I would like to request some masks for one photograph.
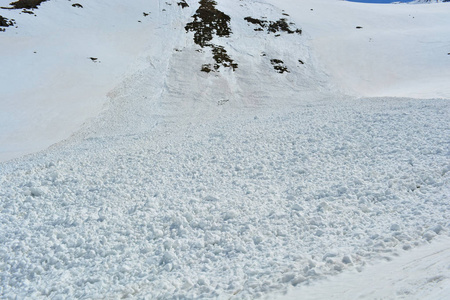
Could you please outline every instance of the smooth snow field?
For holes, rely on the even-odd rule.
[[[16,23],[0,33],[0,299],[13,299],[447,299],[450,292],[450,3],[414,4],[368,4],[334,0],[195,0],[177,1],[113,0],[79,1],[48,0],[29,12],[0,8],[0,16]],[[0,0],[0,7],[8,7],[9,1]]]

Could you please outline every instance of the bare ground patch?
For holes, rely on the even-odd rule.
[[[258,27],[253,30],[258,31],[262,31],[266,30],[268,34],[269,33],[273,33],[286,32],[289,34],[302,34],[302,30],[300,29],[291,29],[290,25],[294,25],[294,23],[290,23],[290,24],[287,23],[287,19],[283,18],[280,19],[276,21],[271,21],[263,20],[255,18],[249,16],[243,19],[247,21],[247,22],[253,24],[257,26]],[[283,14],[286,15],[288,14]]]
[[[3,7],[1,8],[8,9],[37,9],[39,5],[43,2],[45,2],[49,0],[18,0],[18,1],[10,3],[9,5],[13,7]]]

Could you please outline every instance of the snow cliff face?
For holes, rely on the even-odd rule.
[[[0,238],[1,298],[135,298],[166,299],[223,298],[254,299],[348,270],[363,270],[366,263],[390,259],[420,245],[448,235],[450,158],[448,148],[450,110],[447,99],[409,99],[448,96],[449,61],[449,5],[413,5],[371,6],[333,0],[221,1],[105,1],[49,1],[41,2],[38,9],[1,10],[3,17],[16,23],[0,33],[5,45],[0,48],[1,72],[0,148],[3,160],[58,144],[42,152],[0,164]]]

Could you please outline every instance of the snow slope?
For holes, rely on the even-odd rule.
[[[326,280],[314,282],[311,286],[303,286],[290,294],[280,297],[285,300],[292,299],[376,299],[447,299],[450,292],[449,264],[450,258],[450,241],[448,237],[440,239],[432,244],[420,247],[402,255],[389,262],[378,263],[367,267],[362,274],[356,272],[339,275]]]
[[[438,3],[431,5],[389,4],[370,4],[322,0],[312,1],[303,1],[281,0],[276,4],[285,9],[297,12],[291,17],[297,22],[312,36],[312,47],[323,65],[344,92],[355,95],[372,96],[394,96],[420,98],[431,98],[435,97],[450,98],[450,87],[448,80],[450,73],[450,23],[448,3]]]
[[[38,20],[45,14],[59,15],[61,26],[55,41],[68,41],[50,45],[49,37],[36,38],[44,57],[36,62],[49,71],[40,73],[31,63],[14,68],[11,59],[0,58],[11,67],[11,79],[2,80],[2,91],[11,96],[5,115],[2,147],[16,155],[27,145],[27,153],[47,146],[76,131],[71,137],[42,152],[0,164],[0,294],[2,298],[105,298],[196,299],[203,298],[238,299],[269,298],[294,286],[303,287],[318,280],[356,271],[367,278],[377,271],[364,266],[400,255],[398,266],[424,248],[429,253],[448,246],[450,177],[449,128],[450,111],[447,99],[373,98],[349,96],[341,92],[348,89],[355,69],[341,61],[342,77],[335,71],[339,64],[326,57],[325,47],[334,44],[337,31],[345,38],[363,18],[387,27],[390,22],[408,32],[410,24],[398,17],[410,12],[409,5],[377,7],[373,12],[362,4],[328,0],[303,1],[303,7],[292,1],[218,1],[216,8],[230,16],[231,35],[213,37],[211,44],[223,47],[239,67],[234,71],[221,65],[217,72],[200,72],[203,64],[214,64],[213,46],[202,47],[194,43],[194,32],[186,32],[185,27],[198,8],[197,1],[186,1],[190,6],[183,9],[174,2],[132,1],[125,7],[117,1],[87,3],[75,15],[65,0],[45,2],[30,19],[16,17],[19,28],[7,28],[0,36],[12,40],[10,48],[56,26]],[[17,90],[20,75],[33,71],[41,75],[23,89],[43,99],[61,93],[68,96],[51,99],[54,118],[40,102],[33,104]],[[302,34],[268,33],[243,19],[249,16],[273,22],[286,17],[292,28],[303,29]],[[417,16],[437,16],[439,40],[448,38],[443,15],[450,12],[446,6],[416,11]],[[59,75],[54,85],[46,81],[56,68],[80,70],[72,76],[76,93],[68,93]],[[421,75],[450,78],[440,67],[446,62],[440,58],[426,60],[427,68]],[[435,87],[421,81],[422,95],[447,96],[446,84]],[[364,63],[350,40],[343,38],[340,47],[349,49],[344,58]],[[388,91],[378,80],[383,76],[366,65],[358,70],[369,75],[382,94]],[[409,95],[419,84],[401,79],[392,90]],[[33,122],[44,121],[61,131],[59,135],[38,129]],[[407,69],[391,55],[382,64],[397,65],[400,76]],[[120,34],[114,26],[121,11],[128,16],[121,23],[126,30]],[[61,53],[70,59],[51,64],[50,53]],[[277,73],[272,60],[280,60],[290,73]],[[437,269],[438,282],[448,282],[448,269]],[[62,34],[83,19],[85,23],[70,36]],[[411,290],[411,295],[431,297],[436,290],[428,292]],[[405,52],[405,62],[425,54]],[[436,28],[420,31],[420,38],[427,38]],[[358,91],[360,96],[372,95],[365,86]],[[32,120],[19,115],[15,108],[33,116]],[[44,93],[35,92],[39,85],[48,84]],[[0,50],[14,57],[14,50],[7,47]],[[331,12],[346,16],[338,23]],[[93,37],[89,35],[94,19],[96,27]],[[17,136],[17,145],[11,142],[10,134]],[[379,34],[389,44],[388,34]],[[449,256],[439,256],[447,265]],[[31,135],[43,143],[28,140]],[[99,57],[96,64],[88,57]]]
[[[131,1],[126,5],[120,4],[110,5],[110,1],[78,2],[84,5],[82,9],[74,7],[70,1],[52,0],[41,4],[33,15],[24,13],[19,10],[0,10],[0,15],[15,20],[18,28],[8,27],[1,33],[0,62],[2,69],[0,76],[1,87],[0,96],[1,105],[0,116],[0,162],[16,157],[41,150],[68,137],[80,128],[85,121],[97,115],[106,101],[108,92],[122,81],[128,70],[133,73],[137,67],[132,65],[142,52],[153,44],[149,36],[156,25],[143,16],[143,12],[152,10],[157,12],[157,3],[146,1]],[[0,6],[8,6],[9,0],[0,0]],[[89,57],[99,58],[95,64]]]

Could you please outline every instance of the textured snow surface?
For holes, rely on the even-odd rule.
[[[362,267],[367,260],[385,257],[428,241],[448,231],[449,209],[448,205],[450,165],[447,139],[450,133],[447,122],[450,117],[447,101],[416,101],[396,99],[345,100],[298,105],[286,112],[221,120],[149,134],[96,138],[12,164],[4,164],[1,173],[1,240],[2,296],[41,297],[67,295],[75,297],[122,297],[126,296],[158,298],[235,296],[239,298],[251,298],[325,275],[335,274],[349,267]]]
[[[446,237],[438,239],[431,244],[419,247],[390,261],[368,266],[363,273],[349,272],[323,280],[319,280],[309,285],[303,285],[283,296],[272,298],[287,300],[303,299],[307,300],[336,299],[439,299],[447,299],[450,292],[449,262],[450,258],[450,239]]]
[[[2,113],[10,119],[1,119],[3,132],[1,148],[19,150],[13,137],[16,124],[24,135],[16,140],[37,150],[29,136],[58,143],[44,151],[0,164],[0,299],[128,298],[169,299],[241,299],[268,298],[294,287],[304,287],[319,280],[361,271],[360,276],[370,280],[370,265],[427,248],[448,240],[450,213],[450,105],[447,99],[375,98],[347,96],[340,91],[346,88],[333,71],[338,62],[325,69],[323,55],[326,44],[324,32],[330,27],[329,16],[361,4],[327,0],[305,0],[303,9],[293,5],[297,1],[281,0],[277,3],[256,1],[217,1],[217,9],[231,16],[229,37],[214,36],[211,43],[221,46],[238,65],[236,71],[223,67],[212,73],[201,72],[202,65],[214,63],[211,48],[195,45],[193,32],[186,33],[185,27],[198,7],[197,1],[187,1],[190,6],[183,9],[174,2],[155,1],[143,9],[143,1],[137,0],[125,8],[94,1],[109,13],[101,14],[87,2],[70,18],[96,16],[105,39],[119,43],[121,35],[109,27],[117,23],[118,7],[127,15],[124,48],[120,51],[85,38],[89,22],[73,37],[85,66],[69,51],[71,43],[60,45],[72,59],[58,63],[76,83],[70,92],[58,85],[66,81],[64,76],[52,87],[44,72],[35,78],[39,83],[25,85],[21,91],[16,80],[1,81],[3,95],[10,96]],[[61,12],[67,2],[54,0],[43,3],[31,21],[17,20],[19,28],[7,28],[0,38],[26,40],[37,23],[43,31],[50,28],[39,22],[45,7]],[[253,25],[243,19],[248,16],[275,21],[285,17],[294,28],[304,29],[302,34],[256,32]],[[420,86],[413,81],[410,89],[422,89],[423,94],[441,96],[447,94],[448,86],[433,90],[426,82]],[[438,73],[447,61],[429,58],[429,72],[448,81],[447,73]],[[64,136],[76,132],[65,140],[33,125],[44,119]],[[41,52],[47,59],[35,63],[46,65],[51,54],[58,52],[43,39]],[[25,63],[11,74],[12,78],[38,70]],[[91,62],[85,45],[97,45],[99,63]],[[290,70],[280,75],[270,62],[277,58]],[[436,270],[436,282],[448,282],[448,268]],[[442,20],[446,10],[433,8],[437,4],[423,5]],[[313,24],[311,13],[324,11],[325,3],[334,4]],[[401,10],[390,15],[377,9],[377,13],[394,23]],[[35,104],[21,93],[24,89],[42,99]],[[334,27],[343,33],[358,30],[340,23]],[[139,32],[140,41],[133,43],[128,32]],[[363,16],[350,9],[347,21]],[[1,50],[13,54],[19,42]],[[437,294],[411,290],[421,298]],[[354,69],[342,64],[343,74],[353,74]],[[405,80],[396,91],[409,93]],[[138,29],[129,24],[130,18],[145,28]],[[441,28],[439,38],[445,41],[447,30]],[[415,52],[406,61],[430,52]],[[385,65],[402,63],[387,58]],[[448,256],[438,256],[444,263],[448,266]],[[88,81],[97,88],[85,90]],[[45,83],[45,92],[34,89]],[[361,67],[361,73],[369,72],[371,67]],[[61,27],[67,26],[61,13]],[[10,67],[14,62],[2,58]],[[37,117],[28,122],[26,115]]]

